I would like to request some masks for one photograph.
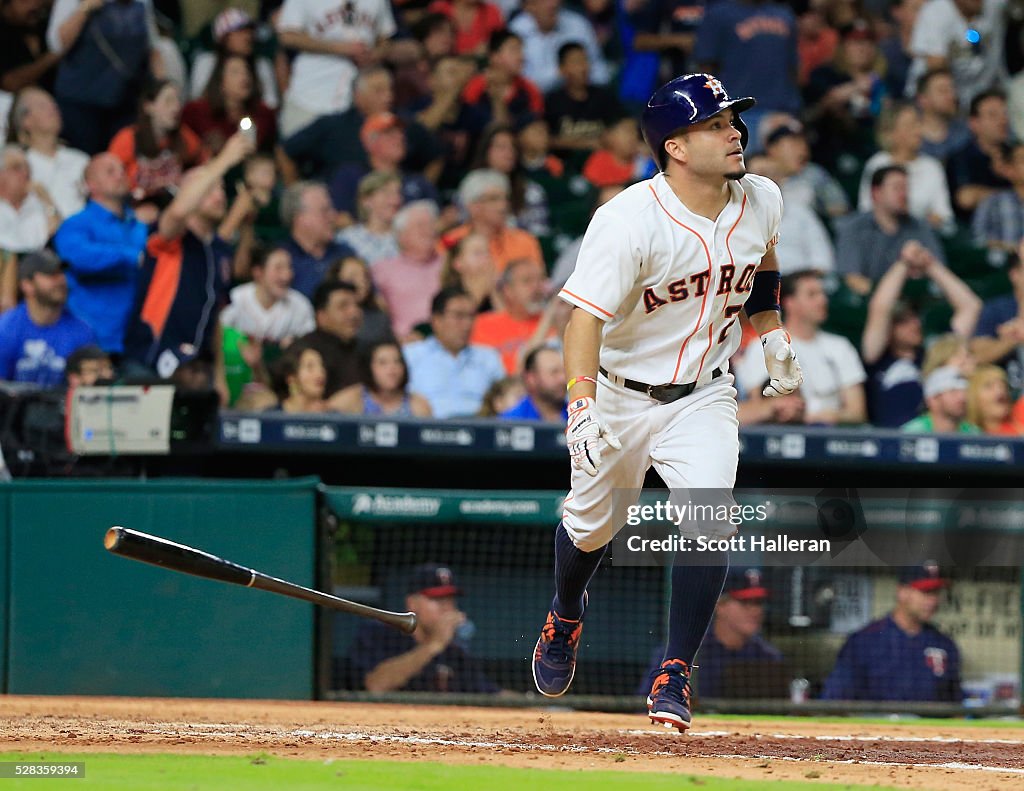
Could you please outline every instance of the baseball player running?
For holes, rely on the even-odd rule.
[[[627,508],[636,503],[646,472],[652,465],[673,492],[698,489],[732,492],[738,461],[737,399],[727,362],[740,343],[739,311],[744,308],[761,337],[770,381],[763,391],[766,396],[790,394],[802,383],[801,370],[780,319],[780,276],[774,252],[782,211],[781,192],[770,179],[746,173],[743,154],[748,132],[739,115],[754,105],[754,98],[731,99],[722,83],[710,74],[690,74],[674,79],[654,92],[642,116],[640,128],[662,171],[653,178],[630,187],[596,211],[585,235],[575,271],[558,296],[575,306],[563,340],[570,403],[567,436],[572,465],[571,487],[555,537],[555,596],[534,652],[533,673],[538,691],[552,697],[563,695],[572,682],[587,600],[586,589],[611,540],[625,522]],[[728,553],[707,553],[706,565],[673,567],[668,643],[663,663],[653,675],[648,704],[651,721],[684,731],[691,721],[689,677],[694,658],[713,615],[728,568]],[[736,531],[730,523],[680,527],[710,537],[727,537]]]

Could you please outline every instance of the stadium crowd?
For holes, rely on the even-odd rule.
[[[767,372],[749,326],[733,363],[743,423],[861,424],[935,432],[1024,433],[1024,268],[1024,2],[1013,0],[650,0],[460,0],[0,0],[0,117],[7,123],[0,175],[0,379],[50,387],[163,377],[184,388],[214,388],[225,408],[445,417],[483,416],[564,420],[565,377],[558,348],[570,307],[554,296],[571,273],[588,218],[598,205],[656,171],[636,122],[653,87],[683,71],[712,70],[736,97],[750,95],[748,169],[778,181],[787,205],[779,242],[785,323],[805,372],[802,392],[773,400],[759,396]]]

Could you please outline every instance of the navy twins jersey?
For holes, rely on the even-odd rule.
[[[835,666],[826,681],[822,694],[823,699],[845,700],[961,702],[962,698],[960,679],[960,658],[956,643],[933,626],[925,625],[919,634],[911,636],[901,630],[889,615],[868,625],[849,637],[838,655]]]
[[[696,382],[702,373],[724,366],[739,346],[741,333],[738,316],[747,298],[762,256],[776,243],[782,214],[782,196],[773,181],[755,174],[727,183],[731,193],[729,202],[715,221],[689,211],[672,190],[662,173],[630,187],[597,210],[585,234],[574,272],[560,293],[561,298],[604,321],[600,361],[613,374],[653,384]]]

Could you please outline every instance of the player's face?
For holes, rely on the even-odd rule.
[[[431,597],[418,594],[408,596],[407,606],[418,615],[418,625],[424,632],[429,633],[440,624],[443,617],[448,613],[458,611],[457,602],[455,596],[437,597]]]
[[[908,585],[899,587],[898,596],[899,604],[912,619],[922,624],[930,622],[939,608],[941,591],[920,591]]]
[[[688,170],[695,176],[709,178],[739,179],[746,175],[740,131],[733,125],[735,115],[732,109],[727,110],[688,128],[686,132],[666,142],[669,154],[676,158],[682,153]],[[678,151],[673,150],[674,143]]]
[[[740,601],[726,595],[719,603],[716,616],[733,631],[741,635],[746,639],[754,637],[762,628],[764,617],[764,602],[759,600]]]

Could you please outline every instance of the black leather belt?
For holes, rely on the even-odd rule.
[[[689,395],[697,388],[697,381],[684,384],[652,385],[621,377],[617,377],[627,389],[643,393],[656,400],[663,403],[671,403]],[[724,371],[720,368],[713,371],[712,376],[713,380],[723,375]],[[603,367],[599,367],[599,372],[607,378],[609,377],[608,371]]]

